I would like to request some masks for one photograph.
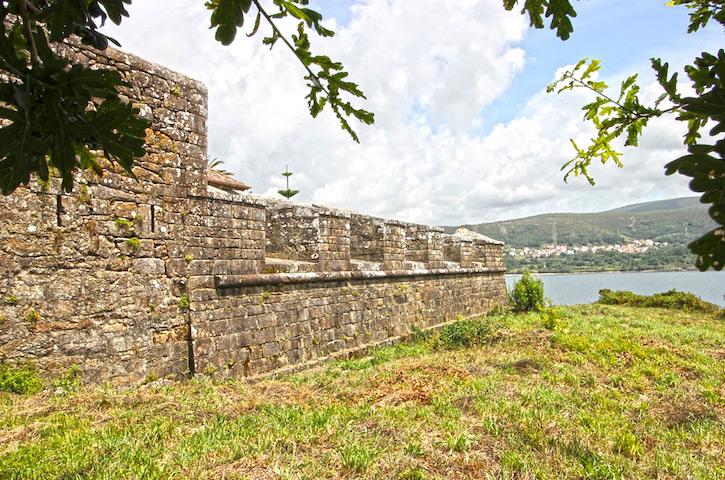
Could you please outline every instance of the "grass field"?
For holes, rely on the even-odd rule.
[[[709,315],[659,309],[590,305],[557,310],[543,317],[537,314],[488,317],[445,333],[444,339],[429,338],[376,351],[369,358],[340,362],[311,372],[250,385],[240,382],[216,383],[202,379],[168,386],[131,389],[64,387],[72,392],[60,396],[51,388],[33,395],[0,393],[0,478],[127,479],[314,479],[337,478],[406,479],[562,478],[616,479],[631,478],[725,479],[725,322]],[[458,348],[471,334],[485,344]]]

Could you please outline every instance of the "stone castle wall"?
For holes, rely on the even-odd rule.
[[[0,362],[33,362],[52,375],[78,364],[89,382],[137,383],[154,378],[180,378],[195,372],[248,376],[307,366],[330,356],[345,354],[409,334],[414,328],[432,327],[462,316],[481,314],[505,300],[502,244],[444,235],[440,229],[365,216],[323,207],[301,205],[252,196],[209,193],[206,177],[207,95],[204,85],[131,55],[110,49],[101,53],[78,45],[65,52],[76,61],[119,70],[129,82],[123,93],[153,124],[147,132],[147,153],[135,166],[136,181],[113,168],[102,177],[80,173],[73,194],[60,193],[58,182],[30,185],[0,199]]]

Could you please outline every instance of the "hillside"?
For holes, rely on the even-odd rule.
[[[640,203],[625,206],[610,210],[610,212],[643,212],[666,211],[688,209],[695,209],[702,208],[702,204],[700,204],[697,197],[682,197],[680,198],[668,199],[664,200]]]
[[[465,226],[469,229],[493,238],[504,241],[509,247],[536,247],[546,244],[555,243],[571,245],[606,244],[624,243],[637,239],[647,239],[681,245],[689,242],[714,226],[705,208],[695,197],[664,200],[637,204],[597,213],[563,213],[545,214],[524,218]],[[448,233],[454,231],[455,227],[444,227]]]

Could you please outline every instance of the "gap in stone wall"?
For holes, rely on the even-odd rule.
[[[293,273],[319,271],[320,247],[319,216],[313,209],[294,205],[276,205],[272,204],[266,207],[265,232],[265,273]]]

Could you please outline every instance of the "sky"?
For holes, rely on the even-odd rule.
[[[600,78],[614,85],[632,73],[640,73],[644,100],[659,96],[648,62],[652,56],[661,57],[680,69],[702,51],[722,47],[722,30],[715,27],[688,36],[686,8],[665,6],[665,0],[581,0],[573,3],[578,12],[572,37],[564,43],[550,30],[531,30],[526,17],[503,9],[501,0],[311,0],[337,35],[331,39],[312,38],[312,49],[342,62],[368,98],[359,105],[377,114],[375,126],[354,125],[361,143],[353,143],[329,111],[312,120],[307,110],[303,68],[281,43],[271,51],[261,44],[261,34],[251,39],[241,35],[229,48],[215,42],[203,0],[136,0],[129,8],[130,19],[104,30],[122,43],[124,49],[204,82],[209,90],[209,156],[219,158],[236,177],[253,186],[253,193],[271,195],[284,186],[284,166],[293,171],[292,188],[302,191],[295,201],[333,206],[383,217],[428,224],[451,225],[508,219],[549,212],[586,212],[603,210],[637,202],[691,195],[685,177],[665,177],[663,166],[683,153],[681,125],[669,118],[652,121],[638,149],[624,148],[624,168],[599,164],[592,169],[598,184],[593,188],[581,177],[564,182],[560,167],[573,156],[570,138],[585,144],[593,131],[582,119],[581,106],[593,100],[585,91],[559,95],[545,93],[546,86],[566,67],[587,56],[602,59],[603,69]],[[284,31],[293,31],[295,23],[283,22]]]

